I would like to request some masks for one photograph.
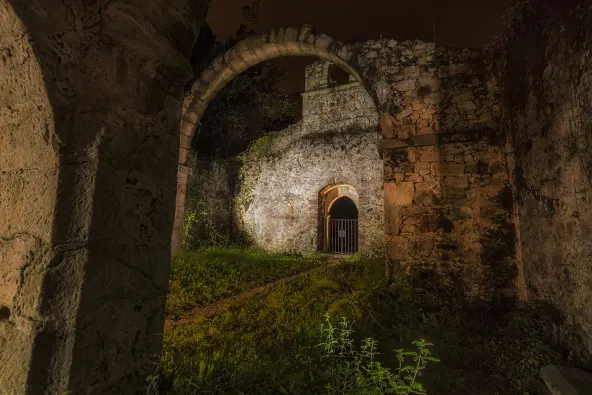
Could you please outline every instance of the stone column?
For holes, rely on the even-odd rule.
[[[58,393],[68,390],[73,394],[144,393],[145,380],[160,349],[169,268],[177,173],[181,103],[184,83],[193,75],[187,59],[207,10],[207,1],[171,0],[135,1],[97,1],[90,4],[74,1],[0,0],[0,57],[8,60],[0,63],[0,217],[0,347],[0,389],[12,394]]]

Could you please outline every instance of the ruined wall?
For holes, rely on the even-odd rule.
[[[500,108],[498,83],[491,52],[465,49],[436,49],[433,44],[413,41],[378,40],[355,44],[356,61],[370,89],[375,93],[381,114],[382,139],[378,143],[383,158],[384,203],[387,256],[394,265],[403,261],[434,264],[460,273],[476,294],[489,297],[504,297],[513,295],[517,273],[515,262],[516,237],[512,222],[512,202],[505,151],[505,137],[499,123]],[[256,187],[244,210],[245,226],[268,244],[281,246],[283,241],[313,246],[314,230],[297,229],[296,238],[277,229],[284,217],[296,223],[289,208],[293,201],[307,200],[297,188],[312,181],[294,178],[295,186],[274,175],[282,172],[282,164],[293,154],[291,168],[303,172],[309,159],[314,163],[313,171],[321,172],[322,166],[340,165],[343,156],[352,156],[346,148],[353,143],[344,142],[344,155],[328,158],[320,152],[332,152],[338,141],[329,139],[330,145],[319,150],[310,145],[298,146],[286,136],[278,144],[286,149],[282,159],[264,160],[266,167],[250,171],[269,174]],[[326,88],[327,63],[319,63],[307,71],[307,90],[303,98],[303,121],[290,131],[294,135],[315,134],[331,136],[330,130],[367,130],[368,145],[374,118],[366,109],[375,107],[362,86],[352,83],[335,88]],[[297,199],[282,198],[280,203],[274,204],[272,189],[282,183]],[[316,209],[311,202],[293,208],[294,213],[314,213]],[[269,219],[262,214],[276,210],[270,229],[263,224]],[[316,159],[295,155],[309,149]],[[366,170],[357,164],[366,159],[354,157],[354,167]],[[250,167],[262,166],[254,159],[246,162]]]
[[[502,66],[507,110],[506,119],[515,159],[514,177],[524,274],[528,298],[548,301],[559,307],[565,315],[565,321],[559,332],[561,340],[577,351],[592,353],[592,118],[592,43],[588,38],[592,32],[592,14],[589,2],[570,1],[560,2],[541,0],[524,3],[506,39],[506,58]]]
[[[359,195],[359,249],[362,254],[380,254],[383,250],[383,229],[382,164],[376,148],[376,132],[355,130],[347,131],[304,134],[299,123],[273,136],[262,139],[243,156],[244,164],[240,171],[240,191],[236,201],[236,210],[240,228],[257,244],[272,251],[286,251],[309,252],[316,251],[318,246],[319,194],[324,187],[339,183],[345,183],[354,187]]]
[[[75,1],[0,1],[0,366],[0,392],[12,394],[75,393],[138,393],[144,391],[146,375],[153,369],[152,358],[160,349],[168,275],[183,86],[193,72],[187,60],[207,8],[207,2],[163,1],[96,1],[88,4]]]
[[[237,184],[232,196],[225,196],[232,199],[232,235],[269,250],[305,252],[317,251],[319,247],[319,216],[320,192],[326,186],[341,183],[352,185],[360,196],[359,208],[360,250],[368,254],[379,254],[383,252],[382,165],[377,149],[378,129],[378,116],[375,105],[361,84],[356,82],[330,87],[328,83],[329,63],[320,61],[306,68],[306,83],[307,91],[303,93],[304,106],[302,120],[282,131],[270,134],[258,140],[240,158]],[[209,196],[219,203],[220,210],[227,206],[221,190],[212,194],[209,189],[195,190],[201,199]],[[211,174],[196,166],[195,184],[203,184]],[[214,166],[221,169],[224,165],[218,163]],[[209,215],[209,220],[215,220],[214,215]]]
[[[189,233],[187,242],[185,247],[198,248],[212,244],[239,240],[233,234],[233,200],[237,178],[238,162],[232,159],[208,160],[197,160],[193,155],[188,164],[190,170],[188,175],[185,216],[192,213],[196,216],[197,221],[192,227]]]
[[[515,234],[512,224],[512,201],[505,156],[505,139],[499,124],[499,90],[491,55],[487,50],[437,49],[433,45],[415,41],[400,43],[382,40],[366,46],[367,68],[375,67],[376,81],[374,85],[384,111],[382,122],[383,139],[380,143],[384,161],[384,182],[387,256],[391,263],[428,263],[458,274],[470,291],[479,296],[490,298],[512,296],[516,279],[515,252]]]

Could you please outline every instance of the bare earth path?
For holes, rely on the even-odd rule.
[[[326,261],[319,265],[310,269],[285,277],[276,280],[260,286],[255,287],[224,299],[219,300],[208,305],[196,308],[183,314],[183,316],[176,320],[167,319],[165,323],[165,331],[169,331],[178,325],[182,325],[193,320],[197,316],[201,316],[205,318],[211,318],[221,313],[229,306],[235,302],[249,298],[283,282],[289,282],[301,276],[318,270],[340,265],[346,262],[346,256],[332,255]]]

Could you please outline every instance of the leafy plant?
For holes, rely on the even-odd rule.
[[[433,345],[422,340],[413,341],[418,351],[405,351],[401,349],[396,350],[396,355],[400,366],[394,371],[384,366],[375,358],[379,355],[377,341],[369,337],[363,340],[359,352],[355,347],[354,341],[352,337],[353,331],[351,323],[344,316],[337,326],[332,324],[328,312],[325,316],[325,322],[321,327],[322,341],[319,345],[323,350],[322,360],[327,368],[322,374],[326,382],[325,386],[328,395],[339,394],[345,395],[364,394],[393,394],[402,395],[426,393],[418,379],[429,361],[437,362],[439,360],[431,355],[429,347]],[[414,362],[408,364],[410,357]]]
[[[183,249],[197,248],[218,247],[225,248],[229,248],[231,244],[231,239],[229,234],[218,229],[214,223],[213,219],[208,210],[206,202],[200,199],[193,198],[188,200],[183,223],[182,242]],[[200,223],[203,228],[200,237],[196,237],[197,228]]]

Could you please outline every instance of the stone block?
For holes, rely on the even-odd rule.
[[[420,227],[416,224],[412,223],[406,224],[408,223],[405,223],[402,228],[401,231],[402,234],[407,234],[412,235],[420,233]]]
[[[415,172],[418,172],[424,170],[430,170],[430,164],[425,162],[416,162],[414,166]]]
[[[472,111],[477,109],[477,108],[476,104],[472,101],[464,101],[466,102],[461,102],[457,104],[458,108],[461,112]]]
[[[466,199],[466,195],[463,189],[457,187],[449,186],[445,186],[442,188],[442,192],[443,198],[449,201],[458,203],[459,205],[464,204],[464,200]]]
[[[421,231],[424,232],[435,232],[437,229],[439,216],[436,214],[425,214],[421,216],[420,227]]]
[[[431,163],[431,170],[433,174],[448,176],[448,175],[452,176],[457,175],[463,175],[465,172],[465,164],[449,163]]]
[[[430,205],[436,203],[440,194],[439,190],[437,190],[437,184],[433,182],[422,182],[415,184],[415,188],[414,201],[419,204]]]
[[[471,101],[474,99],[474,95],[472,91],[465,91],[460,94],[453,96],[451,100],[452,103],[458,103]]]
[[[390,235],[386,237],[386,247],[387,255],[388,259],[393,260],[397,260],[406,258],[408,256],[411,245],[410,241],[407,237],[403,236],[395,235]]]
[[[458,188],[464,188],[468,187],[468,181],[466,177],[462,176],[446,176],[443,181],[443,185]]]
[[[416,88],[416,81],[414,80],[404,80],[394,84],[394,89],[401,92],[407,92],[414,91]]]
[[[405,175],[405,181],[410,182],[418,183],[423,181],[423,180],[422,176],[416,173],[410,173]]]
[[[442,160],[443,160],[443,156],[438,152],[421,152],[419,156],[420,156],[420,160],[423,162],[438,162]]]
[[[582,370],[574,368],[555,365],[548,365],[541,368],[540,375],[551,395],[592,395],[592,374]]]

